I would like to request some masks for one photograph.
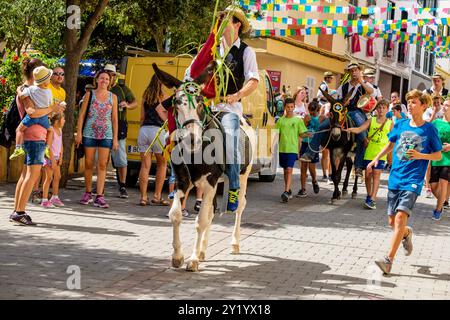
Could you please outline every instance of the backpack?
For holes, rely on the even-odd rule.
[[[0,145],[6,147],[4,148],[9,148],[12,144],[16,137],[16,130],[19,125],[21,121],[20,113],[19,112],[16,99],[17,97],[15,96],[10,103],[8,111],[3,115],[3,119],[2,124],[0,128]]]

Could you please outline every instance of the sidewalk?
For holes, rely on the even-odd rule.
[[[216,216],[211,229],[207,261],[200,264],[200,273],[189,273],[182,269],[171,269],[172,237],[171,223],[165,216],[169,207],[138,207],[139,189],[129,189],[130,199],[119,199],[114,179],[108,180],[106,196],[111,208],[106,210],[77,204],[83,190],[81,179],[73,180],[60,192],[66,208],[43,210],[38,205],[29,205],[29,212],[38,227],[16,227],[7,220],[12,208],[14,184],[0,185],[0,299],[297,299],[450,299],[450,214],[445,212],[440,222],[431,221],[434,200],[420,196],[410,223],[414,229],[414,251],[410,257],[405,257],[400,249],[390,277],[383,277],[372,261],[385,255],[389,245],[391,232],[387,225],[385,196],[387,175],[383,173],[377,211],[364,210],[361,205],[366,191],[361,183],[357,200],[345,199],[338,205],[330,206],[331,186],[322,183],[319,195],[313,195],[310,181],[307,186],[308,198],[294,198],[287,205],[279,202],[282,189],[282,175],[278,174],[274,183],[262,183],[253,179],[249,183],[247,208],[242,218],[241,255],[229,255],[234,217],[230,215]],[[194,220],[183,220],[181,231],[185,261],[191,255],[195,232]],[[78,267],[81,273],[81,290],[68,290],[67,281]],[[299,172],[295,169],[293,193],[298,192]],[[195,198],[191,197],[187,207],[192,213]]]

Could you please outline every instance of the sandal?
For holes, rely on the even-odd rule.
[[[148,200],[142,199],[141,198],[139,205],[142,206],[147,206],[149,204]]]
[[[153,205],[162,206],[169,206],[170,204],[170,202],[161,198],[162,199],[153,198],[151,201],[151,202]]]

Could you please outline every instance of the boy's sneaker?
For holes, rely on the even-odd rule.
[[[238,209],[239,201],[239,189],[235,190],[230,190],[228,191],[228,195],[227,212],[232,213],[233,213]]]
[[[406,227],[409,231],[408,235],[404,238],[402,240],[402,244],[404,249],[405,255],[406,256],[412,255],[411,254],[413,249],[412,238],[413,231],[412,228],[407,226],[408,227]]]
[[[23,148],[21,147],[17,148],[15,148],[14,152],[10,155],[9,160],[12,160],[21,156],[25,155],[25,152]]]
[[[94,201],[94,205],[95,207],[104,208],[109,208],[109,206],[106,201],[104,197],[105,196],[101,196],[97,195],[95,200]]]
[[[296,196],[296,197],[300,197],[302,198],[307,196],[306,190],[304,189],[300,189]]]
[[[188,210],[187,209],[183,209],[182,212],[182,216],[186,218],[189,218],[190,216],[190,214]]]
[[[374,201],[371,199],[366,199],[365,203],[364,201],[364,206],[365,208],[374,210],[376,209],[376,205]]]
[[[327,182],[328,179],[327,175],[324,175],[322,179],[322,181]]]
[[[55,207],[52,203],[51,201],[47,200],[43,200],[41,204],[42,207],[47,208],[55,208]]]
[[[312,183],[313,185],[313,190],[315,194],[318,194],[320,190],[320,189],[319,185],[317,181],[316,181]]]
[[[386,273],[386,275],[390,273],[392,267],[392,263],[388,257],[384,257],[383,259],[375,261],[375,264],[382,270],[385,275]]]
[[[63,207],[65,206],[63,202],[58,198],[60,197],[54,196],[53,196],[50,201],[55,207]]]
[[[129,197],[127,192],[126,188],[122,186],[122,187],[119,188],[120,196],[118,197],[123,198],[127,198]]]
[[[432,219],[436,221],[442,220],[441,219],[442,211],[439,211],[435,209],[433,212],[433,216]]]
[[[169,193],[168,198],[171,200],[173,200],[175,195],[175,191],[173,191]]]
[[[199,212],[201,207],[202,201],[200,200],[196,200],[194,207],[194,211]]]
[[[30,216],[25,213],[26,214],[17,214],[15,211],[10,217],[10,221],[18,225],[25,226],[33,226],[37,225],[37,224],[33,222]]]
[[[294,198],[293,197],[292,192],[292,190],[289,190],[288,193],[289,200],[290,199]]]
[[[426,198],[433,198],[433,195],[431,189],[428,188],[426,191]]]
[[[289,199],[289,193],[286,191],[282,193],[281,196],[281,202],[283,203],[287,203]]]
[[[446,199],[446,201],[444,201],[443,208],[445,209],[449,209],[450,207],[449,208],[449,203]]]
[[[91,193],[87,192],[86,191],[83,195],[82,199],[79,202],[84,205],[88,205],[88,204],[93,202],[93,198]]]
[[[329,185],[333,185],[334,184],[331,178],[329,176],[328,179],[327,184]]]

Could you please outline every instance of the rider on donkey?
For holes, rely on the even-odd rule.
[[[343,84],[337,89],[338,99],[342,101],[347,98],[347,104],[348,114],[353,121],[355,127],[361,126],[367,119],[365,113],[356,106],[361,96],[365,94],[372,94],[374,90],[371,84],[364,81],[360,65],[356,62],[350,62],[346,70],[350,73],[350,81]],[[321,133],[315,134],[310,144],[310,148],[301,156],[300,161],[309,162],[314,158],[313,150],[318,150],[321,144],[329,134],[326,130],[330,128],[330,120],[326,119],[321,124],[318,130]],[[364,147],[363,143],[364,139],[367,135],[367,131],[364,131],[356,135],[355,166],[357,175],[361,178],[364,168]],[[345,106],[345,101],[343,103]]]
[[[238,207],[238,198],[240,186],[240,182],[239,178],[240,174],[241,159],[239,149],[240,118],[243,112],[241,99],[249,95],[257,88],[259,80],[258,68],[255,52],[248,45],[241,41],[240,37],[243,33],[247,33],[251,27],[244,12],[239,8],[235,6],[229,6],[221,14],[222,19],[229,16],[230,21],[224,21],[221,23],[227,23],[218,50],[226,65],[231,70],[232,76],[230,74],[227,88],[226,95],[217,106],[217,110],[224,113],[221,119],[221,123],[225,131],[226,137],[226,142],[233,142],[226,145],[226,156],[227,154],[225,173],[229,179],[229,189],[227,209],[228,212],[235,212]],[[191,67],[186,71],[186,80],[190,80],[190,71]],[[224,56],[228,51],[228,56]]]

